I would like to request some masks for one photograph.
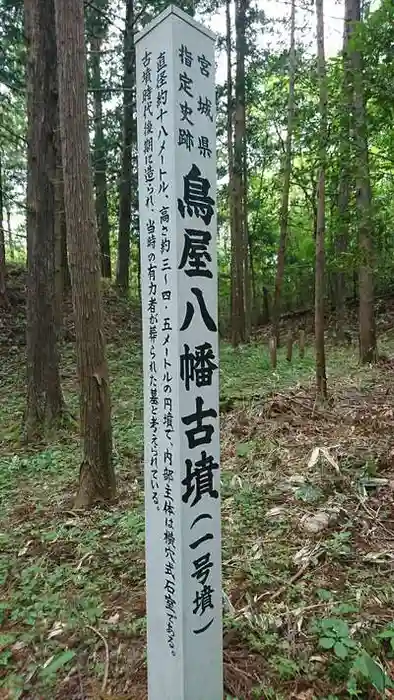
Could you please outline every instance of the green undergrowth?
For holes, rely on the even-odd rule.
[[[327,415],[315,413],[312,388],[314,364],[312,347],[300,361],[295,347],[293,363],[287,363],[284,349],[279,351],[276,371],[271,370],[266,346],[257,343],[234,351],[227,343],[221,346],[221,397],[237,401],[222,417],[223,569],[227,663],[239,669],[239,676],[225,677],[227,694],[234,698],[301,698],[382,697],[390,690],[394,642],[392,562],[385,518],[391,509],[387,491],[389,465],[383,462],[380,436],[369,433],[369,450],[357,454],[343,433],[334,433],[350,405],[343,388],[368,399],[387,378],[380,367],[360,370],[354,349],[329,348],[328,380],[333,392]],[[71,698],[81,683],[87,697],[95,697],[108,670],[107,693],[120,694],[125,685],[125,675],[138,678],[144,663],[145,604],[144,599],[144,535],[142,455],[142,349],[129,342],[108,346],[113,411],[114,449],[119,497],[115,505],[85,513],[71,510],[78,473],[80,449],[77,427],[69,422],[39,447],[26,449],[20,442],[24,405],[24,358],[16,352],[0,366],[0,686],[9,689],[11,698]],[[69,411],[77,417],[78,391],[74,354],[68,345],[62,351],[62,386]],[[304,534],[301,518],[328,506],[340,509],[335,525],[313,536]],[[310,453],[318,445],[326,447],[337,469],[322,456],[309,468]],[[354,441],[363,446],[365,437],[356,424]],[[384,340],[385,352],[394,351],[390,335]],[[386,481],[382,488],[376,481],[379,477]],[[139,698],[137,691],[130,690],[130,697]],[[103,637],[108,647],[108,664]]]

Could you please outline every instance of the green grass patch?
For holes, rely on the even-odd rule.
[[[257,343],[235,350],[222,342],[220,363],[221,397],[237,399],[234,410],[222,415],[223,582],[225,595],[225,633],[235,633],[235,639],[226,652],[229,664],[240,665],[241,648],[245,658],[243,698],[288,698],[297,687],[314,690],[304,698],[379,697],[389,686],[394,654],[392,619],[394,604],[384,527],[391,528],[383,519],[390,509],[387,487],[363,486],[367,478],[384,478],[389,467],[382,459],[387,432],[372,434],[367,421],[344,424],[358,400],[381,406],[378,420],[389,421],[380,398],[382,385],[387,389],[390,375],[380,367],[359,369],[355,350],[329,349],[327,375],[333,399],[326,412],[313,413],[314,353],[310,346],[300,361],[295,347],[293,363],[286,362],[285,349],[279,350],[276,370],[271,370],[267,347]],[[113,414],[114,451],[119,487],[119,502],[109,508],[82,513],[71,511],[78,474],[81,447],[77,425],[69,424],[36,449],[26,450],[20,441],[25,398],[24,358],[15,354],[0,366],[0,688],[9,688],[12,697],[46,698],[70,697],[79,676],[87,688],[99,688],[105,665],[105,649],[94,629],[100,631],[108,643],[111,663],[108,689],[119,694],[130,660],[126,651],[135,645],[138,669],[144,666],[145,625],[142,389],[142,348],[128,341],[108,346]],[[74,351],[68,346],[62,350],[62,381],[68,409],[78,419],[78,393]],[[334,525],[316,536],[305,535],[301,520],[328,505],[337,505],[341,511]],[[317,444],[328,449],[338,465],[338,472],[324,460],[308,470],[309,455]],[[286,397],[272,412],[268,411],[274,393]],[[387,336],[383,343],[386,352],[394,353],[392,338]],[[248,682],[250,664],[254,681]]]

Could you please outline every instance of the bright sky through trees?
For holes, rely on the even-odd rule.
[[[289,39],[289,31],[288,22],[290,15],[290,2],[286,0],[260,0],[257,7],[265,13],[268,19],[274,20],[275,25],[272,33],[262,31],[259,43],[260,48],[268,47],[273,50],[287,47]],[[324,5],[325,35],[325,49],[327,58],[334,56],[342,47],[344,0],[325,0]],[[303,44],[312,54],[316,52],[315,39],[315,29],[316,23],[314,3],[300,0],[297,2],[296,41]],[[220,9],[207,23],[206,15],[200,17],[197,12],[197,19],[208,25],[213,31],[219,34],[224,34],[225,26],[224,9]],[[218,56],[217,79],[218,84],[225,82],[226,74],[226,60],[223,52]],[[371,0],[371,11],[380,5],[380,0]]]

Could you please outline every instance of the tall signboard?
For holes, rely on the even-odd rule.
[[[146,543],[149,700],[221,700],[223,696],[222,663],[222,623],[220,505],[217,284],[216,235],[217,230],[214,35],[177,8],[171,5],[136,37],[137,103],[144,374]]]

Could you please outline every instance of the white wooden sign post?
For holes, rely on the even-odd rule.
[[[144,369],[146,545],[149,700],[223,700],[222,659],[222,619],[219,472],[219,433],[216,230],[217,224],[214,55],[215,39],[213,34],[177,8],[171,5],[136,37],[137,100]]]

